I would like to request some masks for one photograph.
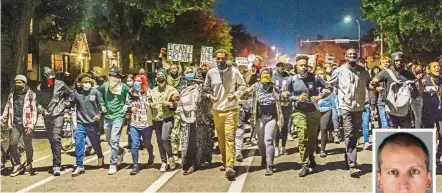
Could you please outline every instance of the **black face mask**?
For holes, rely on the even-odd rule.
[[[173,78],[177,78],[179,75],[177,71],[171,71],[170,73]]]
[[[201,74],[203,78],[205,78],[207,74],[207,71],[201,71]]]
[[[157,82],[161,84],[165,82],[165,78],[163,77],[157,77]]]

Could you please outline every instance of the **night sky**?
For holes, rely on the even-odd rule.
[[[316,39],[318,33],[328,38],[341,38],[345,36],[357,39],[358,35],[357,22],[345,23],[344,20],[345,16],[350,15],[354,18],[359,18],[361,25],[361,37],[371,28],[376,26],[374,23],[360,20],[361,15],[360,6],[362,0],[217,0],[215,8],[215,14],[219,17],[225,19],[231,24],[237,24],[241,23],[245,24],[248,32],[269,45],[273,45],[282,49],[282,53],[287,54],[292,54],[296,52],[297,38],[308,39]]]

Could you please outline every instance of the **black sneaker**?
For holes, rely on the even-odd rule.
[[[152,156],[149,156],[148,162],[147,163],[147,167],[151,167],[154,163],[154,158],[156,157]]]
[[[269,165],[268,165],[265,172],[265,176],[269,176],[273,175],[273,166]]]
[[[304,177],[308,175],[309,173],[309,169],[307,167],[303,166],[300,171],[299,173],[299,177]]]
[[[139,169],[137,166],[133,166],[132,168],[132,172],[131,170],[130,175],[134,175],[138,174],[140,170]]]

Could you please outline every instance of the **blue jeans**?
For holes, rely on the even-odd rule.
[[[124,121],[123,117],[119,119],[109,120],[110,119],[105,119],[104,126],[104,128],[106,136],[106,140],[111,148],[110,165],[117,165],[117,163],[118,155],[122,153],[123,149],[122,148],[121,150],[119,145],[122,128]]]
[[[147,150],[149,155],[149,159],[153,159],[153,147],[151,143],[152,133],[153,135],[153,129],[150,127],[142,129],[138,129],[134,127],[130,127],[130,129],[129,133],[132,140],[131,147],[131,151],[134,167],[138,167],[139,150],[140,144],[140,135],[142,138],[145,146]]]
[[[78,166],[83,166],[83,161],[85,154],[85,143],[86,137],[88,137],[92,146],[94,149],[96,153],[99,158],[103,157],[103,155],[100,143],[100,133],[97,128],[98,124],[87,124],[77,123],[76,128],[74,134],[75,142],[76,164]]]
[[[369,130],[370,120],[371,112],[370,105],[367,104],[364,111],[362,111],[362,130],[364,141],[364,143],[368,143],[369,141]]]
[[[388,128],[388,126],[387,115],[385,110],[385,106],[377,106],[378,110],[378,115],[380,124],[380,128],[384,129]]]

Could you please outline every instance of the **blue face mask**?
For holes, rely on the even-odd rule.
[[[225,62],[217,61],[216,62],[218,69],[223,70],[227,68],[227,64]]]
[[[141,82],[134,82],[133,86],[135,90],[136,89],[137,91],[141,90]]]
[[[195,74],[186,74],[185,77],[186,80],[193,80],[195,78]]]

